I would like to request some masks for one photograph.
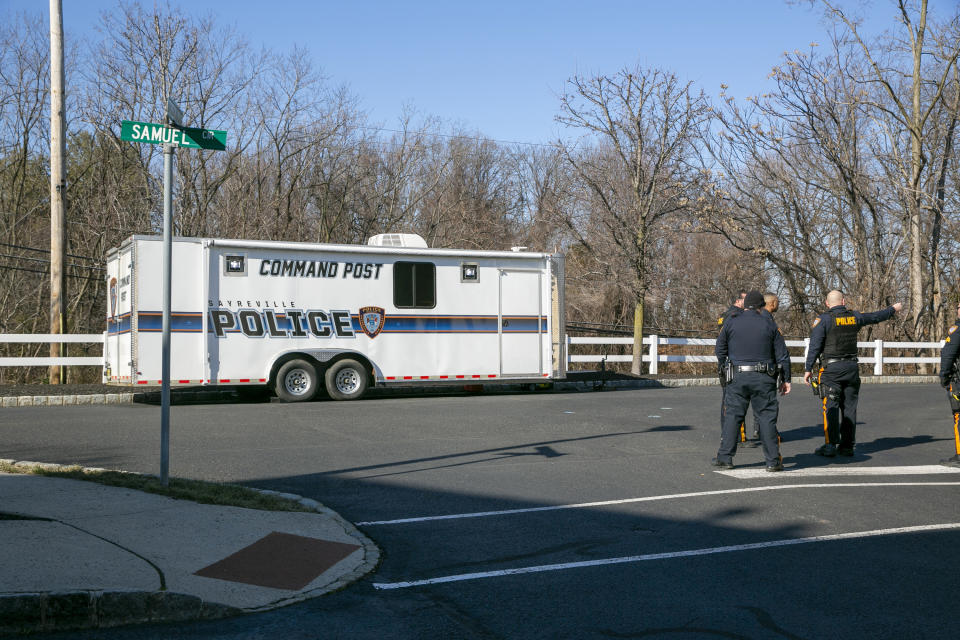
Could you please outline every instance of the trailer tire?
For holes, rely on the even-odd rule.
[[[301,359],[293,359],[283,364],[278,371],[275,380],[275,390],[278,397],[287,402],[297,402],[311,400],[316,394],[319,388],[320,378],[317,368],[307,360]]]
[[[325,374],[326,389],[331,398],[338,400],[352,400],[362,397],[368,385],[368,376],[367,369],[358,361],[351,359],[343,359],[335,362],[328,368]]]

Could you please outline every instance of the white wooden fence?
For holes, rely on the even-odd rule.
[[[658,372],[658,365],[662,362],[718,362],[712,352],[717,340],[702,338],[675,338],[650,335],[643,338],[643,344],[649,349],[642,355],[642,361],[647,364],[649,373],[655,376]],[[939,364],[940,360],[939,356],[933,357],[916,356],[912,357],[885,355],[884,350],[900,350],[941,349],[944,342],[886,342],[880,339],[870,342],[857,342],[859,350],[870,350],[871,355],[860,355],[859,363],[874,365],[874,375],[883,375],[883,364]],[[627,345],[632,347],[634,341],[632,337],[617,338],[607,337],[579,337],[567,336],[568,354],[572,345]],[[602,355],[568,355],[568,363],[604,362],[632,362],[633,355]],[[711,347],[709,355],[665,354],[659,353],[659,345]],[[804,363],[809,346],[809,339],[802,340],[786,340],[786,346],[795,350],[803,348],[803,355],[791,355],[791,363]]]
[[[942,348],[944,342],[888,342],[877,340],[870,342],[858,342],[858,348],[872,354],[859,357],[860,363],[874,364],[874,375],[883,375],[884,364],[939,364],[939,356],[931,357],[885,356],[884,350],[914,350]],[[641,360],[647,364],[649,374],[656,376],[660,362],[717,362],[713,354],[659,354],[659,345],[673,345],[705,348],[715,346],[715,339],[695,338],[675,338],[650,335],[643,338],[643,344],[648,347]],[[601,354],[579,355],[568,355],[568,363],[632,362],[632,355],[606,355],[604,346],[633,345],[633,337],[583,337],[567,336],[567,354],[572,345],[597,345]],[[0,357],[0,366],[49,366],[53,365],[70,366],[103,366],[102,355],[87,357]],[[103,343],[103,334],[0,334],[0,343]],[[786,340],[786,346],[795,350],[803,348],[803,355],[791,355],[791,363],[804,363],[810,340],[800,340]]]
[[[102,367],[103,363],[102,353],[100,356],[80,357],[0,357],[0,367],[7,366],[76,366],[81,365]],[[0,334],[0,344],[5,343],[104,343],[104,334]]]

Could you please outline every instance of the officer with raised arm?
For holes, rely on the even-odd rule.
[[[879,311],[863,313],[847,309],[844,294],[838,290],[832,290],[826,295],[825,306],[829,309],[816,319],[811,330],[809,348],[805,364],[804,383],[809,384],[812,377],[815,363],[818,359],[823,359],[817,375],[823,406],[825,444],[816,449],[815,453],[825,457],[843,456],[852,457],[854,452],[858,397],[861,384],[857,353],[857,338],[860,328],[887,320],[902,309],[902,304],[898,303]]]
[[[761,438],[767,471],[776,472],[783,470],[776,424],[779,410],[777,391],[783,394],[790,393],[790,358],[783,338],[771,316],[763,311],[764,299],[760,291],[751,291],[745,296],[743,312],[732,316],[725,322],[717,339],[715,352],[718,362],[728,370],[730,381],[726,386],[724,415],[721,444],[712,465],[722,468],[732,468],[739,438],[740,427],[749,405],[753,405]]]
[[[957,305],[958,316],[950,327],[948,328],[944,346],[941,352],[941,358],[939,376],[941,385],[947,390],[949,400],[953,416],[953,430],[956,455],[940,461],[943,466],[960,467],[960,376],[957,369],[960,364],[958,357],[960,353],[960,304]]]

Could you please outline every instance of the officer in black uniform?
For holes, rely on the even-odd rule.
[[[779,409],[777,391],[786,394],[790,392],[790,358],[783,338],[769,314],[763,312],[764,298],[760,291],[750,291],[744,301],[745,310],[741,313],[733,315],[725,322],[716,343],[715,353],[720,364],[732,368],[732,379],[726,387],[724,420],[720,447],[712,465],[723,468],[732,468],[737,446],[740,427],[749,405],[753,404],[762,442],[767,472],[783,471],[776,425]]]
[[[742,312],[744,307],[744,300],[747,294],[746,289],[741,289],[732,301],[730,306],[718,319],[718,327],[722,330],[724,324],[731,316],[736,315]],[[721,428],[721,433],[724,419],[724,415],[726,402],[726,385],[722,371],[720,371],[719,375],[722,388],[722,396],[720,420]],[[745,433],[744,424],[741,424],[741,441],[746,440]]]
[[[804,382],[808,385],[812,377],[815,362],[822,357],[822,364],[817,374],[823,405],[825,444],[816,449],[815,453],[829,458],[838,455],[852,457],[854,452],[857,402],[861,382],[857,354],[857,336],[861,327],[885,321],[902,308],[902,304],[897,303],[883,310],[867,313],[847,310],[843,293],[837,290],[828,292],[825,302],[828,311],[822,314],[815,320],[810,336],[809,349],[805,364]]]
[[[941,355],[940,369],[939,376],[941,385],[947,390],[953,416],[956,455],[939,462],[945,466],[960,467],[960,424],[960,373],[957,369],[960,364],[958,357],[960,353],[960,305],[958,305],[958,317],[948,329]]]
[[[718,325],[721,330],[724,323],[732,314],[741,312],[744,307],[744,301],[747,294],[747,290],[741,289],[733,300],[730,307],[718,318]]]

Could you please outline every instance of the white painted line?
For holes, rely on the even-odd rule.
[[[801,476],[808,477],[841,476],[889,476],[912,475],[926,475],[960,473],[960,468],[950,467],[939,465],[920,465],[914,466],[859,467],[847,466],[841,467],[837,466],[792,468],[786,468],[782,474],[787,474],[791,477]],[[762,468],[744,468],[729,470],[717,470],[716,473],[740,479],[770,478],[771,474],[767,472]]]
[[[515,575],[638,562],[699,556],[819,542],[833,541],[902,534],[960,529],[960,523],[947,523],[943,524],[923,525],[789,539],[784,539],[765,542],[681,551],[602,559],[597,560],[524,567],[494,571],[469,573],[412,581],[372,584],[377,589],[397,589],[445,583]]]
[[[876,482],[848,483],[818,483],[788,484],[686,493],[652,496],[624,499],[505,510],[465,513],[358,522],[354,524],[361,526],[373,526],[405,524],[449,520],[512,515],[551,511],[620,505],[634,503],[743,493],[796,489],[855,487],[886,487],[941,486],[960,486],[960,482]],[[765,476],[770,477],[765,471],[761,471]]]

